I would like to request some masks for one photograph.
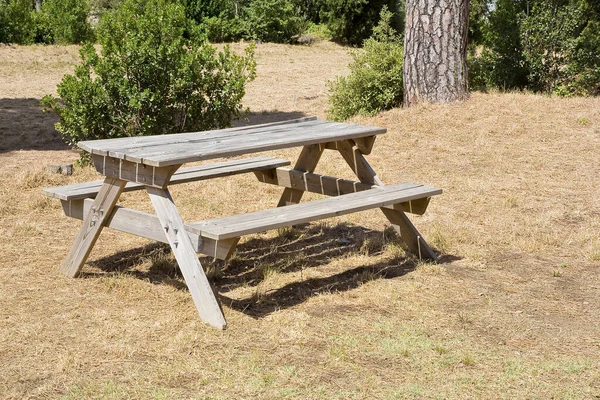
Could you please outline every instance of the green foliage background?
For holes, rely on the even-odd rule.
[[[339,77],[329,83],[330,96],[329,101],[328,117],[334,120],[342,121],[356,114],[372,115],[379,111],[396,107],[401,105],[403,97],[403,82],[402,78],[403,52],[402,37],[391,27],[392,13],[385,8],[381,11],[381,21],[374,29],[373,35],[364,42],[364,47],[353,52],[353,62],[349,65],[350,71],[349,76]]]
[[[47,95],[43,100],[43,105],[57,113],[61,119],[56,128],[71,146],[82,140],[195,131],[228,126],[233,118],[239,116],[242,110],[241,103],[246,82],[255,77],[254,47],[249,45],[244,56],[233,55],[227,46],[222,52],[217,52],[186,16],[183,6],[164,0],[127,0],[120,8],[107,14],[98,27],[97,36],[102,48],[100,55],[90,43],[81,48],[81,63],[76,67],[74,75],[66,75],[58,86],[59,99]]]
[[[494,9],[487,9],[482,12],[477,20],[481,35],[473,38],[470,62],[471,77],[470,81],[472,88],[522,89],[545,93],[553,93],[561,95],[600,95],[600,1],[593,0],[497,0]]]

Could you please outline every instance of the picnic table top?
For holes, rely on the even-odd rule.
[[[250,126],[198,132],[150,136],[140,136],[79,142],[78,147],[96,155],[106,156],[156,167],[175,165],[191,162],[285,148],[374,136],[385,133],[385,128],[366,126],[348,123],[340,123],[318,120],[314,118],[303,118],[295,120]]]

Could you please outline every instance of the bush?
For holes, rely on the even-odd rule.
[[[404,10],[404,1],[392,0],[323,0],[320,16],[322,21],[326,23],[332,34],[334,40],[352,45],[361,45],[368,38],[372,35],[374,26],[376,26],[379,20],[381,10],[385,7],[388,9],[397,11]],[[403,15],[398,14],[401,18],[390,19],[390,25],[400,32],[403,32]]]
[[[559,4],[550,2],[550,4],[542,3],[535,4],[530,15],[523,19],[521,34],[524,47],[524,55],[529,65],[530,70],[529,79],[531,88],[538,91],[563,95],[580,95],[598,93],[600,78],[600,33],[598,29],[598,21],[589,21],[587,17],[590,10],[582,3]]]
[[[122,4],[124,0],[90,0],[91,15],[97,20],[101,18],[105,14],[110,11],[119,8]]]
[[[381,13],[381,21],[374,31],[373,36],[364,42],[364,48],[353,53],[354,60],[349,66],[351,73],[346,77],[339,77],[334,81],[329,83],[330,96],[329,101],[328,117],[337,121],[342,121],[356,114],[372,115],[379,111],[389,109],[401,105],[403,98],[403,80],[402,76],[403,54],[403,49],[400,37],[390,26],[392,15],[385,7]]]
[[[102,49],[99,55],[90,43],[81,48],[81,63],[76,67],[74,75],[66,75],[58,85],[60,100],[48,95],[42,101],[43,105],[55,111],[61,117],[56,127],[67,143],[73,145],[82,140],[203,130],[228,126],[233,118],[240,115],[245,83],[254,78],[256,64],[253,57],[253,47],[248,48],[244,56],[233,55],[228,47],[218,53],[197,31],[186,17],[183,6],[166,0],[127,0],[121,8],[105,15],[98,26],[98,36]]]
[[[507,89],[525,88],[528,84],[528,77],[529,71],[527,62],[524,56],[520,33],[521,27],[521,16],[525,8],[524,3],[512,0],[497,0],[495,10],[489,14],[488,21],[478,28],[481,32],[481,39],[484,47],[479,57],[469,60],[473,63],[469,65],[471,88],[476,89],[484,87]]]
[[[305,31],[307,27],[307,23],[303,16],[298,16],[294,4],[289,0],[253,0],[250,5],[246,10],[247,16],[247,31],[250,38],[268,42],[291,42]]]
[[[29,44],[33,42],[35,35],[35,15],[31,0],[0,0],[0,43],[6,43]]]
[[[218,43],[221,42],[229,42],[238,40],[247,35],[246,34],[246,30],[245,23],[242,19],[234,17],[232,18],[227,17],[227,13],[219,17],[213,16],[204,18],[203,22],[201,26],[209,41]]]
[[[537,92],[573,95],[600,94],[600,4],[595,0],[552,0],[548,1],[534,0],[497,0],[495,9],[489,13],[480,25],[482,50],[476,55],[472,54],[469,62],[471,88],[527,89]]]
[[[54,42],[63,44],[68,43],[76,44],[93,40],[93,31],[88,21],[88,17],[90,13],[90,6],[88,1],[84,0],[44,0],[41,13],[44,15],[44,21],[49,25],[46,30],[50,32]],[[44,30],[42,24],[40,29]]]

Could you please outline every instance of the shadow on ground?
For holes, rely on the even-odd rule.
[[[61,138],[60,134],[56,131],[54,126],[58,119],[55,113],[44,113],[40,104],[40,100],[33,98],[16,98],[8,99],[0,99],[0,153],[18,150],[66,150],[70,148]],[[270,111],[268,112],[251,112],[242,120],[234,121],[233,126],[244,126],[282,121],[306,117],[303,112],[288,112]]]
[[[416,258],[404,256],[402,251],[388,251],[390,257],[328,276],[316,278],[305,278],[305,271],[343,258],[367,254],[381,254],[389,243],[400,243],[394,230],[376,231],[353,225],[342,223],[332,226],[320,224],[305,225],[279,231],[276,237],[255,237],[238,246],[232,258],[227,261],[212,260],[208,257],[201,257],[200,261],[215,287],[222,304],[255,317],[261,317],[278,310],[294,306],[317,294],[351,290],[370,280],[395,278],[414,270],[418,262]],[[108,273],[126,273],[156,284],[167,284],[182,290],[188,290],[167,244],[154,243],[143,247],[115,254],[89,263],[103,272],[88,272],[83,275],[90,277]],[[253,295],[242,299],[228,298],[227,293],[241,287],[256,287],[273,273],[297,273],[295,281],[265,292],[254,291]],[[150,265],[144,270],[139,269],[139,265]],[[448,257],[442,261],[450,261],[456,257]]]
[[[6,99],[0,99],[0,153],[18,150],[62,150],[69,149],[69,146],[62,141],[59,133],[55,130],[54,125],[58,120],[58,117],[53,113],[44,113],[40,105],[40,100],[33,98],[18,98]]]
[[[250,112],[245,118],[233,122],[232,126],[247,126],[251,125],[268,123],[277,122],[294,119],[301,118],[310,116],[302,112],[296,112],[266,111],[261,112]]]

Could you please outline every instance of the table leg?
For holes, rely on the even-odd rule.
[[[316,144],[312,145],[304,146],[300,155],[294,167],[295,170],[306,172],[314,172],[315,168],[319,161],[325,147],[322,145]],[[290,188],[285,188],[283,193],[276,207],[299,203],[304,192],[303,190]]]
[[[411,252],[419,256],[419,259],[428,259],[436,261],[437,259],[436,255],[417,230],[403,211],[381,208],[382,211],[405,243]]]
[[[190,239],[186,231],[181,217],[168,190],[148,187],[147,191],[165,232],[169,243],[191,294],[199,314],[202,320],[217,328],[222,329],[226,328],[226,321],[209,282],[199,261]]]
[[[411,252],[419,256],[420,259],[426,259],[437,260],[437,256],[423,238],[403,211],[381,208],[381,210],[405,243]],[[363,155],[353,144],[347,141],[336,142],[336,147],[361,182],[383,186],[383,184]]]
[[[61,272],[66,275],[72,277],[78,276],[82,267],[86,261],[107,219],[111,214],[113,209],[125,186],[126,181],[110,177],[106,177],[103,184],[96,197],[93,205],[90,211],[84,220],[83,224],[70,249],[68,254],[61,267]]]

